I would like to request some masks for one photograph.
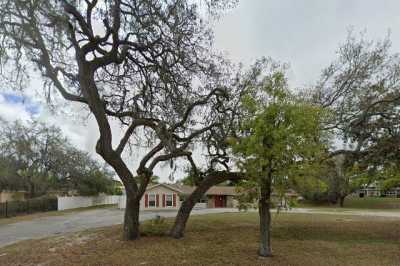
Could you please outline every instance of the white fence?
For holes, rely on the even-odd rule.
[[[121,195],[118,203],[118,208],[123,209],[127,208],[126,207],[126,195],[123,195],[122,197]]]
[[[91,197],[79,196],[74,196],[72,197],[58,197],[58,210],[63,210],[79,208],[85,207],[98,206],[98,205],[119,204],[121,196],[95,196]]]

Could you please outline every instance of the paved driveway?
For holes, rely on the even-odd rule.
[[[0,225],[0,247],[14,243],[22,240],[42,238],[71,232],[77,232],[87,229],[107,226],[121,224],[123,220],[123,210],[113,208],[108,209],[100,209],[77,212],[64,215],[44,217],[10,224]],[[140,221],[151,219],[158,215],[166,217],[176,217],[176,211],[169,211],[149,212],[147,211],[140,214]],[[214,213],[233,212],[239,211],[236,209],[220,208],[222,209],[211,209],[193,210],[192,215],[197,215]]]

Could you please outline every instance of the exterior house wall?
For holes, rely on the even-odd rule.
[[[215,208],[215,201],[214,196],[208,195],[207,198],[207,208]]]
[[[142,198],[140,202],[140,210],[176,210],[180,208],[182,199],[186,198],[189,194],[193,192],[194,187],[186,186],[180,186],[164,184],[159,184],[148,187]],[[194,208],[196,209],[221,207],[234,208],[238,207],[238,201],[236,200],[231,187],[212,187],[210,193],[205,195],[199,202],[197,202]],[[163,206],[163,199],[164,195],[170,195],[174,198],[175,196],[175,205],[171,206]],[[124,209],[126,206],[126,197],[125,195],[121,197],[119,204],[119,208]],[[152,206],[150,203],[150,199],[155,199],[156,206]],[[158,206],[157,203],[157,196],[158,198]]]
[[[160,185],[155,187],[147,189],[143,196],[140,202],[140,209],[143,210],[169,210],[167,209],[175,210],[179,209],[180,205],[180,198],[179,193],[166,187],[161,185]],[[168,207],[163,207],[163,195],[167,195],[168,194],[175,195],[176,202],[176,206]],[[159,205],[155,207],[150,207],[148,203],[146,208],[146,195],[150,195],[151,194],[158,195],[158,199]],[[126,195],[122,195],[120,199],[118,206],[121,210],[126,208]],[[148,202],[149,198],[147,198]]]
[[[225,202],[224,203],[226,208],[234,208],[238,207],[238,202],[233,195],[225,195],[227,196],[222,195],[225,199],[224,198]],[[207,208],[216,208],[215,203],[215,197],[217,197],[220,195],[208,195],[207,198]]]
[[[238,208],[239,206],[239,201],[237,199],[233,198],[232,202],[233,204],[233,208]]]
[[[238,202],[235,198],[234,196],[227,196],[226,199],[226,207],[231,208],[237,208],[238,206]]]
[[[143,196],[140,202],[140,206],[141,210],[151,210],[170,209],[174,210],[179,209],[180,205],[180,198],[178,192],[175,191],[168,188],[164,186],[160,185],[153,188],[148,189]],[[158,195],[159,200],[158,201],[158,207],[150,207],[149,204],[146,208],[146,194],[148,195],[153,194]],[[163,195],[167,195],[168,194],[172,195],[173,198],[175,194],[176,204],[176,206],[168,207],[167,206],[163,207]]]

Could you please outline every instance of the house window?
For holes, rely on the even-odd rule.
[[[172,207],[173,205],[173,194],[167,194],[166,197],[166,207]]]
[[[148,197],[148,206],[151,207],[156,207],[156,195],[154,194],[149,194]]]

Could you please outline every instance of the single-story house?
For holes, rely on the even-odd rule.
[[[157,184],[148,187],[140,202],[140,207],[142,210],[149,209],[178,209],[180,206],[180,197],[181,191],[174,187],[170,185],[166,184]]]
[[[182,185],[170,184],[156,184],[148,187],[141,200],[140,207],[143,210],[158,210],[162,209],[164,210],[171,209],[169,210],[179,209],[182,201],[194,191],[195,187]],[[223,186],[213,186],[206,192],[204,197],[199,202],[198,207],[207,208],[226,208],[224,207],[232,208],[237,207],[238,204],[235,198],[236,194],[235,187]],[[119,206],[121,208],[125,208],[126,202],[126,198],[122,196]]]

